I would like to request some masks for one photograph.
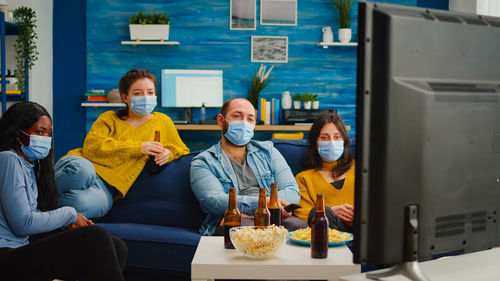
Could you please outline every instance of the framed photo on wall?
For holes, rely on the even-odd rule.
[[[288,63],[288,37],[284,36],[251,36],[251,62],[258,62],[281,63]]]
[[[260,25],[274,25],[297,26],[297,0],[261,0]]]
[[[256,30],[256,0],[230,0],[230,30]]]

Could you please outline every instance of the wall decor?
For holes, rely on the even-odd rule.
[[[297,0],[261,0],[260,25],[274,25],[297,26]]]
[[[230,0],[230,30],[256,30],[256,0]]]
[[[251,62],[258,62],[281,63],[288,63],[288,37],[284,36],[251,36]]]

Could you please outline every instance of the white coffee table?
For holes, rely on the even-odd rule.
[[[191,265],[191,280],[235,279],[298,280],[338,280],[339,277],[352,274],[360,273],[360,265],[353,264],[351,251],[346,246],[330,247],[327,259],[312,259],[310,256],[310,248],[306,246],[295,245],[288,241],[278,252],[276,256],[263,260],[257,260],[249,259],[241,255],[235,250],[224,249],[223,237],[202,237],[199,243]]]

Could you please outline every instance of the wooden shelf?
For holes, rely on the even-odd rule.
[[[163,41],[157,40],[159,41],[155,41],[149,40],[151,41],[121,41],[121,44],[124,45],[166,45],[171,46],[180,45],[180,42],[176,41]]]
[[[255,131],[309,131],[311,125],[258,125],[255,127]],[[218,131],[222,129],[217,125],[212,125],[190,124],[176,124],[176,128],[179,130],[193,130]]]
[[[356,42],[343,43],[339,42],[321,42],[317,45],[320,46],[324,47],[322,48],[327,48],[331,46],[353,46],[353,47],[358,45],[358,43]]]
[[[80,104],[82,105],[80,106],[85,107],[124,107],[127,105],[124,103],[109,103],[105,102],[101,103],[84,103],[86,102]]]

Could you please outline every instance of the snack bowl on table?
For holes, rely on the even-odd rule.
[[[249,258],[256,259],[263,259],[274,256],[287,240],[288,231],[283,226],[277,227],[272,225],[264,227],[248,226],[234,227],[230,229],[230,238],[236,250],[243,255]]]

